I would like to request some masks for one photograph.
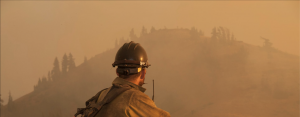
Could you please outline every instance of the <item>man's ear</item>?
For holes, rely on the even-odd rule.
[[[117,76],[119,76],[119,73],[117,73],[117,68],[116,71]]]
[[[144,69],[142,69],[141,73],[141,77],[139,78],[144,79],[145,78],[146,70]]]

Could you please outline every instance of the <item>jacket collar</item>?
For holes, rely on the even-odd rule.
[[[112,83],[112,84],[127,85],[131,86],[133,88],[142,91],[140,92],[145,92],[146,89],[133,83],[126,80],[122,78],[118,77],[116,78],[115,78],[113,82]]]

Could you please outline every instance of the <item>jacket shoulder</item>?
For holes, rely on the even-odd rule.
[[[144,93],[140,91],[133,89],[135,90],[130,90],[128,91],[132,94],[131,95],[129,102],[129,105],[127,109],[126,110],[126,114],[129,116],[142,116],[149,117],[147,116],[164,117],[170,117],[170,114],[167,112],[157,107],[156,106],[152,99],[150,99],[150,97]]]
[[[88,106],[90,102],[94,101],[97,102],[98,98],[102,92],[108,89],[109,88],[106,88],[102,90],[95,94],[95,95],[85,102],[86,106]]]
[[[131,96],[129,102],[131,106],[136,106],[141,104],[139,103],[142,103],[148,106],[149,107],[156,107],[156,106],[152,99],[149,98],[149,96],[142,92],[134,89],[135,90],[131,90]]]

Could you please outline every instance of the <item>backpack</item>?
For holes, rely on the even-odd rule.
[[[94,96],[88,100],[87,100],[85,104],[86,104],[86,108],[77,108],[77,113],[73,116],[76,117],[80,114],[83,115],[80,117],[95,117],[97,114],[105,104],[107,104],[114,100],[119,95],[127,90],[131,89],[131,87],[127,85],[119,86],[114,85],[110,88],[107,88],[100,91]],[[106,95],[103,100],[97,103],[97,101],[101,93],[107,89],[109,90],[107,94]]]

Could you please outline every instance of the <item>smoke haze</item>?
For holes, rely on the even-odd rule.
[[[299,1],[261,1],[249,2],[245,1],[241,2],[235,1],[216,1],[212,2],[206,1],[197,2],[193,1],[185,2],[181,1],[163,2],[159,1],[155,2],[125,2],[115,1],[111,2],[101,1],[91,1],[87,2],[79,1],[1,1],[1,97],[7,104],[8,96],[8,92],[11,90],[14,100],[34,90],[33,86],[37,84],[39,77],[47,76],[48,71],[53,68],[53,61],[56,56],[61,63],[62,58],[65,53],[72,53],[75,59],[76,66],[84,62],[84,55],[89,59],[100,53],[104,52],[115,47],[115,40],[124,37],[126,40],[129,36],[129,32],[133,27],[136,34],[140,37],[140,31],[143,26],[147,28],[149,32],[152,26],[158,29],[165,29],[188,28],[195,27],[203,31],[205,37],[211,37],[212,28],[222,26],[228,28],[235,36],[240,41],[257,46],[263,46],[264,41],[260,37],[265,37],[271,41],[273,47],[288,53],[299,56]],[[190,57],[185,61],[191,61],[196,58]],[[168,55],[161,52],[157,55]],[[185,82],[184,86],[189,85],[189,82]],[[168,46],[175,46],[166,42]],[[249,60],[258,60],[255,57]],[[142,45],[149,46],[146,42]],[[166,87],[172,88],[173,84]],[[165,47],[161,49],[167,50]],[[188,74],[184,72],[182,75]],[[156,85],[164,85],[158,83]],[[173,65],[176,66],[176,61]]]

